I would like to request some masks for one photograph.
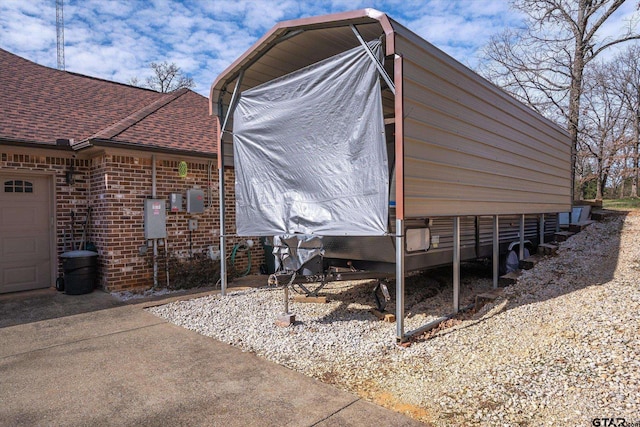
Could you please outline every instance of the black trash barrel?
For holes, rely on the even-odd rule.
[[[97,272],[97,259],[98,253],[84,250],[66,252],[61,255],[64,274],[64,289],[66,294],[77,295],[89,293],[93,291],[95,284]]]
[[[267,274],[271,274],[275,273],[275,257],[273,254],[273,247],[270,239],[265,237],[261,237],[260,239],[262,246],[263,244],[266,269]]]

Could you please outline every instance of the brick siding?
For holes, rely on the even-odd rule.
[[[11,147],[0,147],[0,166],[4,170],[21,170],[46,171],[55,174],[56,226],[56,240],[57,256],[70,249],[71,215],[75,213],[75,240],[79,242],[89,205],[92,210],[89,225],[88,240],[96,246],[98,253],[98,287],[111,291],[150,288],[153,284],[153,251],[144,239],[144,200],[152,195],[152,174],[151,155],[123,155],[107,152],[90,159],[74,159],[70,153],[51,150],[51,155],[32,155],[12,153]],[[187,189],[198,187],[205,191],[205,212],[201,214],[186,213],[186,200],[183,212],[167,212],[167,248],[170,256],[186,259],[193,254],[205,254],[209,246],[219,247],[219,225],[218,171],[216,162],[207,160],[189,160],[187,178],[178,177],[178,160],[158,155],[156,161],[156,185],[157,197],[168,201],[170,193],[180,193],[185,198]],[[226,234],[233,234],[235,230],[234,171],[228,168],[225,173]],[[255,245],[250,249],[252,257],[251,273],[257,273],[264,260],[263,250],[258,239],[254,238]],[[166,282],[164,263],[164,246],[159,246],[158,280],[161,286]],[[247,252],[240,252],[235,264],[236,271],[245,271],[248,265]],[[230,254],[235,244],[244,242],[246,238],[227,238],[227,253]],[[73,163],[75,171],[75,182],[70,186],[66,181],[66,173]],[[189,233],[188,218],[198,219],[198,229]]]

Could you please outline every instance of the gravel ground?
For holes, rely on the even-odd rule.
[[[640,213],[596,223],[561,244],[557,256],[544,258],[534,269],[524,272],[516,284],[504,289],[504,296],[476,312],[454,319],[436,333],[414,339],[408,347],[395,345],[395,325],[377,320],[368,310],[373,307],[372,281],[333,283],[324,292],[331,301],[326,304],[290,303],[290,311],[296,314],[296,324],[288,328],[276,327],[273,322],[282,309],[283,290],[264,288],[234,293],[224,298],[209,296],[148,309],[174,323],[249,351],[432,425],[515,425],[598,425],[593,418],[624,418],[628,424],[640,421]],[[452,299],[450,271],[440,270],[407,280],[407,331],[451,311]],[[491,288],[490,269],[468,264],[462,273],[461,306],[473,301],[475,295]]]

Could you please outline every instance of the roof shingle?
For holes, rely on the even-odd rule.
[[[45,67],[0,49],[0,139],[53,145],[57,139],[71,139],[78,141],[96,139],[138,145],[142,148],[181,150],[205,154],[216,154],[215,118],[208,115],[208,103],[206,98],[190,90],[185,89],[166,94],[145,89]]]

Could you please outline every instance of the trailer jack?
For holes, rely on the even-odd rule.
[[[376,285],[374,288],[373,293],[376,305],[378,311],[383,312],[385,311],[386,304],[390,301],[390,295],[386,284],[383,280],[378,280]]]

